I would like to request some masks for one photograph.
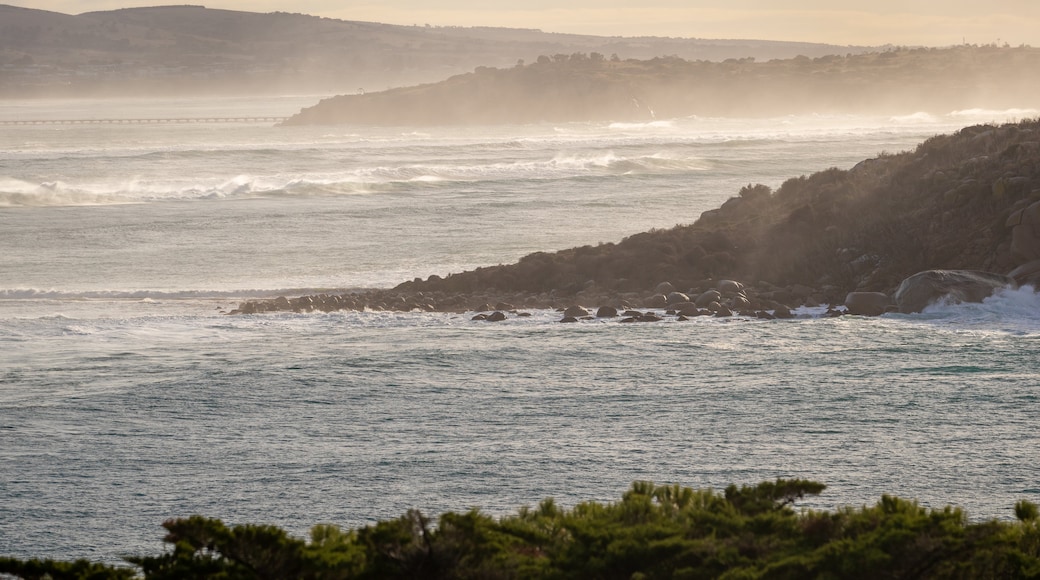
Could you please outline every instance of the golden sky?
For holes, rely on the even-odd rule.
[[[978,44],[1040,45],[1040,0],[736,0],[716,1],[694,0],[579,0],[575,1],[547,0],[436,0],[193,0],[208,7],[259,12],[286,11],[336,18],[410,25],[461,26],[497,26],[540,29],[545,31],[615,36],[656,36],[785,40],[852,45],[912,45],[945,46],[964,42]],[[170,5],[168,1],[143,0],[7,0],[11,4],[72,14],[134,6]]]

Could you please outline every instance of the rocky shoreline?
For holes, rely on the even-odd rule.
[[[562,313],[564,323],[595,318],[617,318],[624,322],[645,322],[662,320],[664,315],[684,319],[700,316],[728,317],[736,315],[767,319],[792,317],[792,308],[776,298],[802,305],[819,306],[818,291],[808,287],[777,288],[767,284],[765,288],[750,288],[737,281],[724,279],[716,281],[706,280],[696,287],[680,290],[668,281],[658,284],[651,293],[600,291],[593,284],[588,288],[573,294],[551,292],[538,294],[494,291],[471,293],[432,291],[427,292],[392,289],[345,293],[323,293],[290,298],[283,296],[272,299],[254,299],[243,302],[228,314],[255,314],[273,312],[329,312],[345,310],[361,311],[434,312],[475,313],[474,320],[500,321],[508,315],[523,316],[525,310],[556,310]]]
[[[535,295],[516,293],[493,293],[463,294],[439,292],[411,292],[394,289],[344,293],[323,293],[290,298],[283,296],[272,299],[254,299],[243,302],[228,315],[288,312],[380,311],[473,313],[472,320],[494,322],[531,315],[529,310],[556,310],[561,316],[559,322],[572,323],[582,320],[615,319],[622,323],[641,322],[658,322],[668,319],[683,321],[702,316],[721,318],[737,316],[766,320],[795,318],[793,311],[800,307],[827,307],[825,316],[834,317],[846,315],[875,316],[893,312],[916,313],[936,302],[981,302],[1001,288],[1018,288],[1015,277],[986,272],[961,270],[930,270],[915,274],[904,280],[892,296],[882,292],[850,292],[840,304],[819,302],[815,289],[804,286],[777,288],[765,283],[766,290],[750,288],[735,280],[705,281],[697,287],[681,291],[668,281],[658,284],[651,294],[626,293],[607,294],[593,290],[580,292],[572,296],[558,296],[554,293]],[[777,301],[776,297],[786,297],[796,308]],[[1035,262],[1030,269],[1040,269],[1040,262]],[[790,300],[800,294],[803,299]]]

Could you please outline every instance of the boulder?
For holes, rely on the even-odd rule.
[[[887,294],[879,292],[849,292],[845,299],[844,304],[849,314],[865,316],[879,316],[885,313],[892,304],[892,300]]]
[[[1014,212],[1008,218],[1005,225],[1012,229],[1012,237],[1011,250],[1012,258],[1021,263],[1040,259],[1040,200]]]
[[[663,294],[659,293],[651,296],[646,299],[646,306],[652,308],[665,308],[668,304],[668,298]]]
[[[496,311],[487,316],[486,319],[489,322],[495,322],[502,321],[506,320],[506,315],[502,311],[496,310]]]
[[[927,270],[913,275],[902,281],[894,296],[895,301],[900,312],[905,313],[921,312],[928,305],[942,301],[957,303],[964,302],[980,302],[1000,288],[1015,285],[1014,279],[1008,276],[988,272],[964,270]]]
[[[721,302],[722,296],[720,292],[716,290],[709,290],[697,296],[695,303],[697,306],[702,308],[706,307],[713,302]]]
[[[724,279],[718,281],[717,288],[724,295],[740,293],[744,288],[743,284],[739,282],[731,280]]]
[[[1027,285],[1031,286],[1035,289],[1040,289],[1040,260],[1036,260],[1023,264],[1011,271],[1008,275],[1015,280],[1018,285],[1023,286]]]
[[[565,317],[571,317],[578,318],[582,317],[589,316],[589,311],[584,308],[580,306],[575,305],[567,308],[563,313]]]
[[[617,309],[613,307],[609,306],[602,306],[597,309],[596,316],[598,318],[610,318],[617,317],[618,313]]]
[[[671,292],[675,292],[675,287],[669,282],[665,281],[658,284],[655,288],[654,292],[657,294],[662,294],[666,295]]]
[[[684,302],[689,302],[690,300],[689,296],[680,292],[674,291],[667,294],[667,305],[672,305]]]
[[[694,316],[700,316],[705,314],[707,312],[702,312],[696,305],[692,304],[688,304],[676,310],[676,313],[681,316],[687,317]]]
[[[746,309],[750,307],[750,302],[747,297],[741,294],[739,294],[732,297],[729,301],[728,306],[732,309],[737,310],[741,310]]]

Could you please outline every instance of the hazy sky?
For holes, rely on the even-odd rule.
[[[965,42],[977,44],[1002,43],[1040,45],[1040,1],[1036,0],[699,0],[511,0],[507,3],[494,0],[234,0],[195,0],[183,3],[203,3],[206,7],[262,12],[282,11],[303,13],[349,20],[360,20],[399,24],[527,27],[552,32],[631,36],[643,35],[709,38],[747,38],[869,45],[891,44],[943,46]],[[5,0],[16,5],[73,14],[126,7],[181,3],[159,0]]]

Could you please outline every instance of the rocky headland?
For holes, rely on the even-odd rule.
[[[910,151],[867,159],[849,170],[831,169],[787,180],[775,192],[763,185],[748,185],[716,209],[705,212],[692,224],[637,234],[623,240],[525,256],[516,263],[412,280],[389,289],[245,301],[232,313],[247,314],[275,311],[377,310],[475,312],[474,318],[496,320],[523,314],[524,309],[558,308],[564,321],[603,316],[636,322],[673,317],[746,315],[766,318],[790,316],[791,307],[830,305],[832,313],[875,315],[890,311],[915,312],[937,299],[980,300],[999,287],[1040,283],[1040,119],[1016,123],[972,126],[952,134],[933,137]]]

